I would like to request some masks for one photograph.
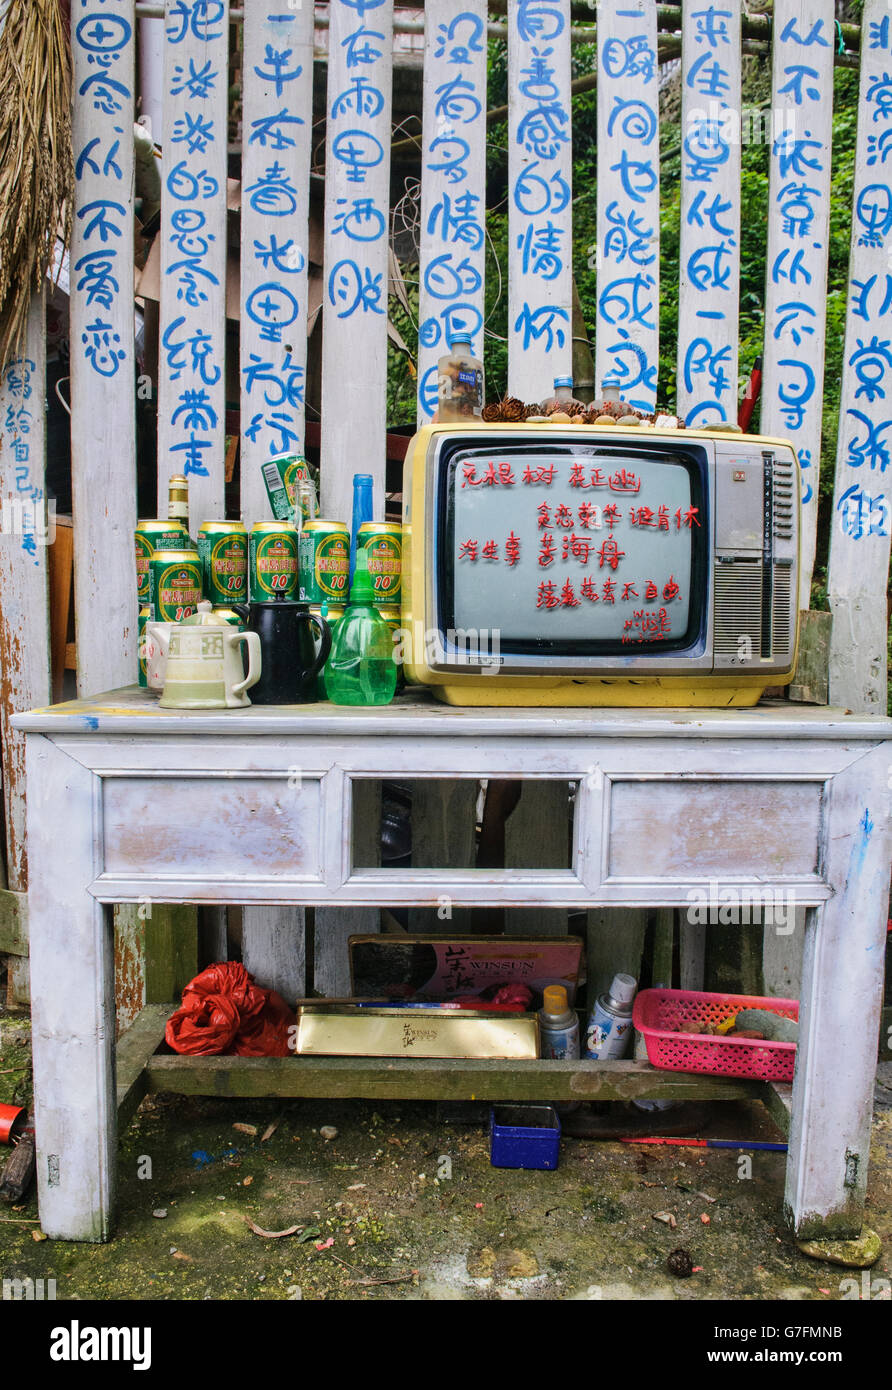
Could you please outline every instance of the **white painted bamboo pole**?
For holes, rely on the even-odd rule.
[[[834,10],[833,0],[776,0],[774,12],[773,63],[765,330],[760,427],[764,435],[789,438],[795,446],[802,471],[799,609],[809,609],[816,541],[823,396],[833,100]]]
[[[678,415],[691,427],[723,421],[737,423],[740,253],[741,25],[740,6],[735,5],[687,8],[684,12],[682,38],[682,126],[679,321],[677,368]]]
[[[70,259],[71,448],[78,693],[85,695],[135,682],[138,605],[135,586],[133,535],[136,518],[133,262],[133,216],[134,8],[132,0],[112,0],[108,5],[72,15],[73,111],[72,145],[75,164],[75,201]]]
[[[309,4],[297,9],[285,0],[246,0],[243,61],[243,111],[241,229],[241,514],[246,526],[272,516],[261,469],[274,456],[304,453],[304,421],[307,342],[307,285],[310,152],[313,117],[313,11]]]
[[[862,45],[848,300],[836,474],[831,523],[828,595],[833,618],[830,658],[830,703],[861,712],[885,713],[887,694],[887,591],[892,525],[886,475],[892,461],[889,432],[892,427],[892,356],[888,328],[892,302],[892,180],[885,159],[892,147],[892,106],[887,98],[892,49],[892,16],[884,0],[866,0],[862,23],[867,42]]]
[[[619,387],[622,397],[638,409],[653,410],[656,402],[659,338],[659,129],[656,7],[653,0],[630,0],[621,10],[607,0],[599,0],[597,10],[598,38],[598,225],[596,254],[598,306],[596,328],[596,397],[604,385]]]
[[[28,883],[25,825],[25,738],[8,727],[10,715],[50,703],[50,631],[48,597],[48,543],[51,537],[45,494],[45,316],[44,293],[33,295],[23,354],[9,363],[0,382],[0,640],[0,735],[8,888],[25,893]]]
[[[425,10],[425,51],[424,55],[418,370],[418,423],[428,423],[437,407],[437,359],[448,351],[447,334],[452,329],[467,329],[476,357],[483,358],[486,176],[486,125],[487,53],[485,0],[429,0]]]
[[[228,46],[228,0],[168,0],[165,30],[161,246],[161,270],[158,438],[158,513],[166,517],[169,475],[184,474],[189,482],[190,532],[194,535],[202,521],[224,516],[226,207],[227,201]],[[272,179],[267,196],[277,198],[277,184]]]
[[[572,376],[572,129],[570,95],[570,0],[550,0],[546,3],[508,6],[509,243],[508,248],[508,392],[530,403],[550,397],[555,376]]]
[[[321,458],[322,513],[328,518],[351,523],[354,473],[372,475],[374,516],[383,517],[386,451],[387,308],[390,187],[392,40],[393,0],[365,0],[362,6],[343,0],[332,0],[330,7],[325,186],[325,265],[323,295],[322,441]]]

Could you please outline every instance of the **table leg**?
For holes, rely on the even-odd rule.
[[[30,954],[33,985],[32,1038],[38,1166],[39,1214],[43,1231],[52,1238],[97,1241],[109,1239],[114,1205],[117,1128],[114,1058],[115,1031],[113,910],[93,900],[86,888],[96,875],[101,848],[98,832],[98,779],[44,736],[30,735],[27,741]]]
[[[833,779],[829,792],[823,849],[824,872],[835,894],[810,914],[804,950],[799,1045],[793,1091],[785,1199],[785,1213],[798,1239],[849,1239],[859,1236],[863,1217],[882,988],[890,870],[890,842],[887,789],[888,753],[877,747]]]

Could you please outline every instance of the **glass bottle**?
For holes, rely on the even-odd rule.
[[[571,376],[555,377],[553,385],[553,396],[543,403],[543,413],[549,415],[555,412],[562,411],[571,417],[581,410],[587,410],[586,405],[573,396],[573,381]]]
[[[373,496],[373,479],[371,475],[355,474],[353,480],[353,508],[352,513],[349,582],[352,583],[355,571],[360,528],[363,524],[372,521]]]
[[[168,519],[173,523],[181,527],[188,538],[190,547],[195,548],[197,543],[189,534],[189,512],[188,479],[183,475],[171,475],[169,479],[168,492]]]
[[[450,332],[447,339],[449,352],[438,360],[438,423],[456,423],[482,417],[484,398],[484,375],[482,362],[473,355],[469,337],[464,330]]]
[[[368,555],[364,549],[357,553],[355,574],[350,591],[350,601],[337,627],[325,671],[325,692],[332,703],[342,705],[383,705],[391,702],[395,693],[397,674],[391,630],[387,622],[380,614],[373,602],[374,589],[368,570]]]

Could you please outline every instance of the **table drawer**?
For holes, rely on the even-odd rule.
[[[175,874],[178,878],[198,876],[214,879],[273,878],[320,882],[322,864],[322,807],[321,780],[291,773],[261,773],[255,772],[143,777],[123,774],[101,777],[104,818],[103,874],[133,878]]]

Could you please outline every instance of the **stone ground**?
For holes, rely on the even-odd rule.
[[[892,1062],[879,1068],[868,1197],[868,1222],[884,1239],[884,1253],[868,1275],[812,1260],[799,1253],[782,1223],[784,1156],[772,1153],[739,1153],[566,1140],[554,1173],[492,1169],[482,1108],[477,1123],[448,1122],[434,1103],[241,1101],[149,1096],[120,1144],[120,1216],[115,1239],[101,1247],[42,1238],[34,1193],[20,1208],[0,1207],[0,1271],[3,1277],[55,1278],[57,1299],[480,1300],[831,1300],[888,1296],[892,1274]],[[30,1093],[27,1023],[12,1016],[0,1017],[0,1100],[28,1101]],[[713,1104],[708,1130],[712,1137],[779,1138],[761,1104]],[[666,1256],[679,1246],[689,1251],[697,1270],[685,1280],[668,1273]],[[300,1229],[274,1239],[256,1232],[249,1223],[267,1232]],[[653,1217],[671,1211],[676,1229]],[[336,1127],[336,1138],[323,1138],[324,1126]]]

